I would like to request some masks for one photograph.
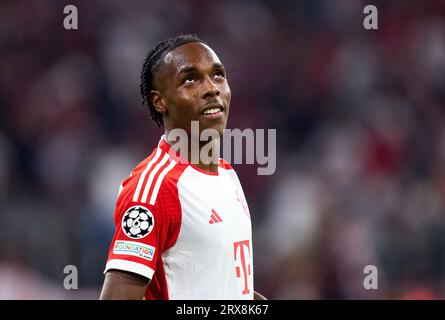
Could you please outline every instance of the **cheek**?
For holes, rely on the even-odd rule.
[[[172,108],[174,113],[177,118],[181,118],[185,120],[191,118],[192,118],[195,113],[194,106],[194,101],[196,101],[196,97],[199,95],[194,93],[195,94],[178,94],[178,95],[174,102],[174,108]]]
[[[230,88],[228,84],[226,84],[222,89],[222,90],[224,97],[229,104],[231,97],[231,92]]]

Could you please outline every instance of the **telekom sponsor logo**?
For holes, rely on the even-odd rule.
[[[236,266],[236,274],[237,278],[243,278],[244,282],[244,288],[242,292],[243,295],[250,294],[252,288],[249,288],[249,278],[251,277],[252,273],[250,259],[251,255],[250,244],[249,240],[244,240],[242,241],[234,242],[234,258],[236,262],[240,262],[241,266]]]

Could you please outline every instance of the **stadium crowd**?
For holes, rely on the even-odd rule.
[[[0,298],[70,298],[93,299],[98,298],[107,253],[114,229],[113,211],[120,182],[126,178],[133,167],[151,151],[162,132],[148,117],[148,110],[140,105],[139,75],[145,53],[159,40],[180,33],[196,33],[213,47],[226,66],[233,95],[228,128],[277,129],[277,172],[270,176],[257,176],[256,165],[235,165],[246,194],[253,220],[255,287],[270,299],[364,299],[445,298],[445,2],[439,0],[423,1],[372,1],[378,8],[378,30],[364,30],[363,25],[365,1],[329,0],[293,1],[218,1],[214,0],[160,1],[69,1],[79,9],[79,30],[66,30],[63,26],[63,2],[47,1],[1,1],[0,6],[0,288]],[[63,289],[64,268],[67,264],[78,267],[79,290]],[[378,290],[366,290],[363,286],[365,265],[375,265],[378,270]]]

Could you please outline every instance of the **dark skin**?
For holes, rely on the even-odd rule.
[[[164,59],[164,68],[156,74],[154,81],[155,90],[151,91],[151,99],[156,108],[163,116],[166,136],[170,130],[178,128],[184,129],[191,136],[191,121],[199,121],[199,130],[200,134],[204,129],[215,129],[221,137],[226,126],[230,106],[231,93],[226,76],[225,68],[214,51],[205,44],[197,42],[183,45],[169,52]],[[219,168],[217,163],[206,164],[201,161],[195,165],[206,171],[215,172]],[[219,107],[222,111],[213,117],[203,115],[204,110],[212,107]],[[200,148],[207,142],[199,142]],[[189,161],[191,156],[189,149]],[[197,139],[200,137],[192,137]]]
[[[220,136],[222,135],[227,123],[231,93],[227,80],[225,69],[218,57],[212,49],[207,45],[197,42],[182,45],[167,53],[164,59],[164,65],[154,78],[154,87],[157,89],[152,91],[150,97],[158,112],[162,113],[166,134],[174,128],[181,128],[187,131],[190,137],[191,128],[190,124],[192,120],[199,121],[200,132],[205,129],[210,128],[217,130]],[[131,273],[118,270],[111,270],[106,273],[100,299],[114,299],[137,300],[143,299],[145,291],[150,279]],[[211,172],[217,172],[218,164],[205,164],[200,161],[196,165],[202,169]],[[219,108],[220,112],[210,116],[204,115],[203,110],[211,108]],[[264,300],[267,298],[254,291],[254,300]]]

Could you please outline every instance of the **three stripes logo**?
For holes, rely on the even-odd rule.
[[[212,209],[211,211],[212,213],[210,217],[209,224],[213,224],[223,222],[223,221],[216,211],[214,210],[216,209]]]

